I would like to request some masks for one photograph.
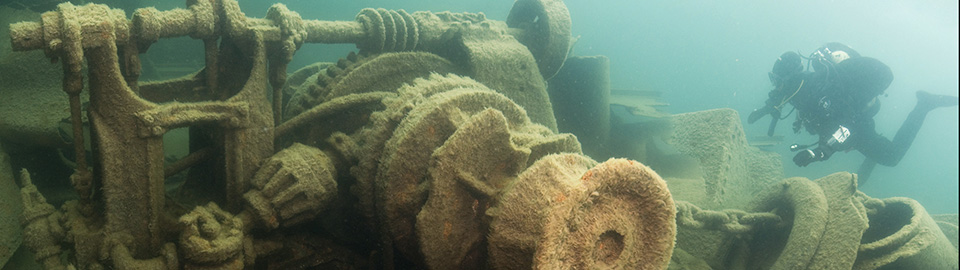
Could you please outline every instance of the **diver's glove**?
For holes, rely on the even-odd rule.
[[[796,165],[800,167],[804,167],[808,165],[813,162],[825,160],[829,158],[829,155],[826,155],[822,148],[819,147],[815,149],[806,149],[801,151],[796,154],[793,160]]]
[[[771,115],[776,118],[780,117],[779,113],[781,113],[773,107],[768,105],[763,107],[759,109],[756,109],[748,115],[748,124],[752,124],[761,118],[767,115]]]
[[[770,124],[768,128],[768,136],[773,137],[777,123],[780,119],[781,115],[779,110],[773,105],[772,105],[770,100],[768,99],[767,103],[763,108],[757,109],[750,113],[748,117],[748,124],[751,124],[763,117],[767,115],[771,115],[771,120]]]
[[[846,126],[840,125],[830,137],[822,137],[818,147],[814,149],[805,149],[796,154],[793,160],[795,164],[803,168],[813,162],[827,160],[834,153],[839,150],[849,149],[850,145],[845,143],[849,138],[851,134],[850,130]]]

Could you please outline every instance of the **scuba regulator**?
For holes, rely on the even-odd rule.
[[[748,117],[748,124],[752,124],[764,116],[769,115],[772,117],[768,131],[768,136],[773,136],[776,125],[781,118],[781,110],[802,87],[802,79],[799,86],[797,86],[795,91],[791,91],[785,88],[794,88],[786,86],[791,86],[796,83],[797,77],[803,72],[804,68],[801,62],[801,56],[794,52],[785,52],[776,61],[772,70],[768,75],[771,83],[777,87],[770,92],[764,107],[754,110]]]

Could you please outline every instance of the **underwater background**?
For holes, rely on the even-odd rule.
[[[573,34],[583,36],[574,48],[575,53],[584,55],[603,54],[611,58],[611,87],[661,91],[672,113],[696,111],[722,107],[733,108],[740,113],[748,138],[765,136],[768,125],[766,119],[747,126],[745,117],[764,102],[771,87],[766,75],[779,55],[786,51],[796,51],[805,56],[826,42],[837,41],[850,45],[863,55],[877,58],[891,67],[896,78],[881,99],[881,110],[875,118],[878,132],[891,139],[916,103],[915,91],[924,90],[939,94],[958,95],[958,18],[957,1],[605,1],[594,4],[583,1],[567,1],[573,21]],[[919,200],[930,213],[956,213],[958,209],[958,108],[952,107],[934,111],[929,114],[912,147],[897,167],[877,166],[870,180],[860,188],[873,197],[905,196]],[[792,118],[780,121],[775,134],[786,136],[781,144],[764,149],[781,153],[786,177],[799,176],[816,179],[838,171],[856,171],[864,156],[857,152],[837,153],[825,162],[819,162],[803,168],[794,166],[788,146],[793,143],[806,144],[816,142],[816,137],[803,132],[795,136],[791,129]]]
[[[924,90],[937,94],[958,95],[958,2],[941,0],[921,1],[778,1],[772,2],[739,0],[717,1],[637,1],[615,0],[596,1],[574,0],[565,2],[571,14],[573,35],[579,38],[571,50],[574,55],[604,55],[610,58],[610,83],[613,90],[660,91],[670,113],[692,112],[717,108],[732,108],[740,113],[749,140],[766,136],[768,117],[752,125],[746,125],[746,117],[752,110],[761,106],[771,88],[767,75],[777,57],[785,51],[796,51],[805,56],[827,42],[837,41],[852,47],[865,56],[877,58],[891,67],[896,78],[881,99],[881,110],[875,118],[878,132],[891,139],[916,102],[915,91]],[[939,108],[929,114],[911,149],[897,167],[877,166],[870,180],[859,188],[872,197],[908,197],[918,200],[931,214],[958,213],[958,108]],[[391,1],[240,0],[241,9],[251,17],[262,17],[270,5],[280,1],[306,19],[353,20],[356,13],[364,7],[425,11],[484,12],[489,19],[505,20],[514,1],[419,0]],[[793,143],[806,144],[816,141],[816,137],[803,131],[798,135],[791,132],[792,115],[779,124],[775,134],[784,136],[780,143],[762,149],[781,153],[786,177],[799,176],[816,179],[838,171],[856,171],[863,158],[858,152],[838,153],[825,162],[818,162],[803,168],[794,166],[788,146]],[[182,59],[181,63],[199,68],[203,63],[202,42],[187,37],[159,42],[144,58]],[[356,49],[351,45],[305,44],[289,66],[289,72],[319,61],[333,61]],[[152,5],[161,10],[184,7],[183,1],[140,1],[140,6]],[[153,79],[146,70],[145,79]]]
[[[759,147],[780,154],[785,176],[816,179],[841,171],[855,172],[864,158],[856,151],[835,154],[827,161],[800,168],[793,164],[789,144],[811,144],[817,138],[805,132],[794,134],[791,129],[792,115],[783,120],[776,129],[777,139],[767,138],[768,117],[752,125],[746,124],[747,114],[762,105],[772,87],[767,76],[777,56],[788,50],[806,56],[826,42],[840,42],[851,46],[863,55],[879,59],[892,68],[895,79],[880,100],[882,107],[875,118],[878,133],[891,139],[916,103],[915,92],[921,90],[943,95],[958,96],[958,3],[954,1],[830,1],[824,0],[759,3],[743,0],[721,1],[600,1],[566,0],[573,24],[572,33],[576,40],[570,54],[581,56],[603,55],[610,59],[610,87],[615,91],[639,91],[660,93],[660,100],[669,104],[664,111],[675,114],[730,107],[739,113],[748,141],[777,143]],[[958,107],[939,108],[929,113],[912,147],[897,167],[877,166],[869,182],[861,184],[860,189],[873,198],[906,197],[919,201],[930,214],[957,213],[959,204],[958,148]],[[356,13],[366,7],[420,11],[483,12],[491,20],[505,20],[513,4],[512,0],[478,1],[454,0],[352,1],[282,0],[238,0],[247,17],[263,17],[267,9],[276,2],[283,3],[306,19],[353,21]],[[162,39],[143,55],[144,65],[143,81],[170,79],[194,72],[204,65],[202,42],[191,38]],[[358,49],[353,45],[304,44],[288,67],[288,73],[316,62],[332,62]],[[128,16],[135,8],[153,5],[161,11],[184,7],[184,0],[93,0],[127,10]],[[182,141],[165,144],[165,152],[181,158],[189,152],[185,128],[169,132],[165,138]]]
[[[881,99],[881,110],[875,118],[878,133],[891,139],[916,103],[915,91],[923,90],[937,94],[958,96],[958,2],[949,0],[909,1],[760,1],[738,0],[714,1],[641,1],[613,0],[597,1],[574,0],[565,2],[571,14],[573,35],[580,37],[572,50],[575,55],[605,55],[610,58],[611,89],[660,91],[670,113],[692,112],[716,108],[733,108],[739,112],[749,139],[766,136],[768,117],[749,126],[745,116],[761,106],[772,88],[766,75],[777,58],[784,51],[796,51],[805,57],[826,42],[838,41],[852,47],[863,55],[876,58],[891,66],[895,79]],[[932,214],[958,212],[958,108],[940,108],[929,113],[912,147],[897,167],[877,166],[871,178],[859,188],[872,197],[909,197],[917,200]],[[397,1],[333,1],[290,0],[281,1],[307,19],[350,20],[363,7],[380,7],[392,9],[468,12],[482,12],[494,20],[505,20],[513,1],[419,0]],[[816,179],[838,171],[856,171],[864,156],[855,151],[835,154],[827,161],[800,168],[793,164],[789,145],[815,143],[816,137],[803,131],[799,134],[792,133],[790,116],[778,125],[776,134],[785,136],[780,144],[763,148],[783,155],[784,175]],[[318,61],[333,61],[354,49],[352,45],[325,45],[307,44],[298,52],[290,70]],[[239,3],[248,16],[260,17],[275,0],[244,0]],[[183,5],[175,0],[168,8]]]

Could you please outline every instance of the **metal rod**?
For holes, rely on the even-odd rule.
[[[181,159],[169,165],[164,168],[164,177],[168,178],[186,169],[194,166],[208,159],[213,155],[214,151],[214,147],[206,147],[199,150],[193,152]]]
[[[283,136],[295,129],[312,122],[320,118],[345,109],[354,108],[362,104],[368,103],[379,102],[387,97],[395,96],[397,94],[386,92],[370,92],[372,93],[355,94],[339,97],[323,103],[314,107],[309,110],[302,113],[278,126],[275,130],[275,137],[278,138]]]
[[[92,175],[87,167],[83,128],[82,113],[82,108],[80,98],[80,93],[83,87],[82,76],[79,72],[75,72],[71,65],[70,61],[64,61],[63,65],[64,69],[63,87],[63,91],[67,93],[69,97],[71,120],[76,166],[74,174],[71,177],[71,181],[76,191],[79,195],[81,199],[86,200],[90,198],[90,194],[92,182]]]
[[[207,38],[203,40],[205,52],[205,66],[204,70],[207,89],[207,93],[213,94],[218,92],[218,61],[217,56],[219,53],[217,38]]]

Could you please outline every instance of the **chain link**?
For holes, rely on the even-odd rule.
[[[775,213],[765,212],[749,213],[745,211],[737,209],[727,209],[719,211],[711,210],[705,210],[692,203],[684,201],[676,201],[677,213],[677,225],[698,229],[717,230],[729,233],[738,234],[750,233],[757,225],[766,224],[773,224],[778,227],[783,220]]]

